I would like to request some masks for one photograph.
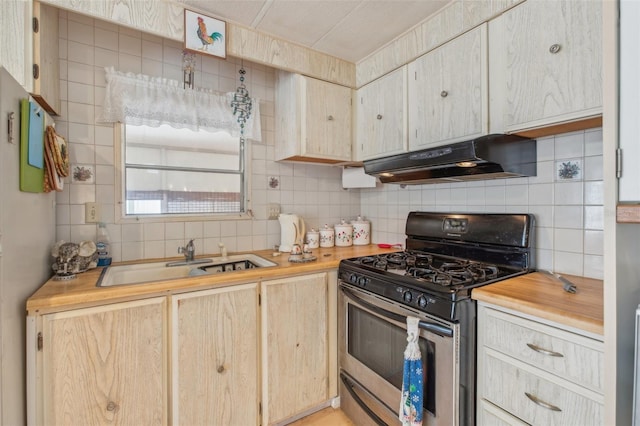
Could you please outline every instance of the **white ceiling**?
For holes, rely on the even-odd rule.
[[[260,31],[354,63],[358,62],[385,44],[439,10],[450,2],[450,0],[262,0],[179,0],[186,8],[227,21],[237,23]]]

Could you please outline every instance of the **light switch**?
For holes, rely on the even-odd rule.
[[[85,205],[85,223],[95,223],[100,222],[101,218],[100,211],[100,205],[95,202],[86,202]]]

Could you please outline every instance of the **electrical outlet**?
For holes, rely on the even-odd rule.
[[[101,218],[100,211],[100,204],[93,202],[86,202],[85,205],[85,223],[95,223],[100,222]]]
[[[279,215],[281,212],[281,208],[279,204],[275,203],[269,203],[268,206],[267,216],[268,220],[274,220],[278,219]]]

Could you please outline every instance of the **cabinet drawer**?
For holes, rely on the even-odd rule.
[[[526,426],[527,424],[484,399],[480,399],[479,403],[477,417],[478,426]]]
[[[580,387],[487,348],[483,348],[482,352],[485,378],[483,382],[481,392],[484,398],[527,423],[541,425],[576,425],[585,426],[603,424],[603,397]]]
[[[482,308],[480,312],[481,322],[485,326],[484,346],[489,347],[543,370],[560,376],[568,380],[602,394],[604,385],[603,368],[603,343],[592,339],[526,319],[490,309]]]

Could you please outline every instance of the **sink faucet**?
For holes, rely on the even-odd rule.
[[[223,258],[227,257],[227,250],[223,242],[220,242],[218,245],[220,249],[221,253],[221,257]]]
[[[192,238],[186,245],[185,247],[178,247],[178,253],[180,253],[184,254],[186,263],[187,262],[191,262],[194,260],[195,250],[194,241]]]

